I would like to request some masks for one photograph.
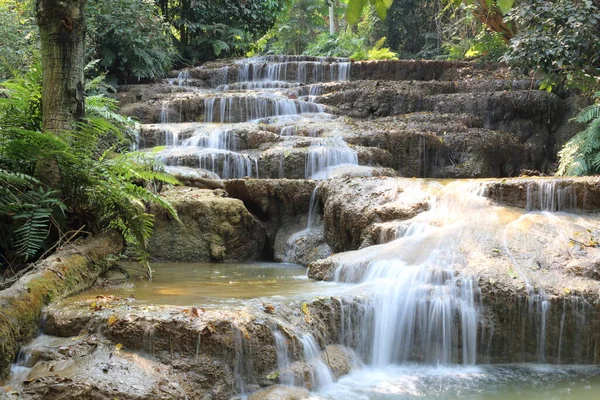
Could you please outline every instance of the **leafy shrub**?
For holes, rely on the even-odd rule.
[[[337,35],[331,35],[328,33],[323,33],[317,37],[316,40],[309,44],[303,54],[311,56],[344,57],[348,57],[353,54],[360,51],[365,48],[364,39],[360,38],[348,33],[344,33]]]
[[[397,54],[393,52],[388,48],[383,48],[386,38],[384,37],[378,40],[372,48],[368,49],[365,44],[365,39],[360,37],[355,36],[350,33],[343,33],[339,35],[331,35],[327,33],[323,33],[311,44],[307,48],[303,54],[311,56],[342,57],[349,57],[354,60],[397,60]]]
[[[502,59],[515,67],[527,72],[531,71],[544,74],[547,78],[544,87],[549,89],[560,84],[584,89],[594,82],[594,76],[600,75],[600,12],[591,0],[574,1],[568,0],[534,0],[525,2],[513,8],[508,14],[508,21],[518,26],[518,34],[511,40],[509,50]]]
[[[568,141],[559,153],[560,161],[559,168],[557,172],[558,175],[588,175],[600,173],[600,92],[596,92],[595,96],[598,101],[594,104],[583,109],[574,120],[582,124],[587,124],[587,127]]]
[[[11,77],[16,72],[26,70],[34,58],[37,52],[37,41],[38,35],[30,1],[0,1],[0,80]]]
[[[459,60],[477,58],[483,61],[498,61],[504,55],[508,48],[503,38],[502,34],[495,32],[491,32],[482,27],[479,33],[474,37],[468,37],[456,42],[445,42],[443,46],[447,53],[447,58],[453,60]]]
[[[26,261],[35,257],[47,243],[49,238],[49,226],[60,227],[53,216],[57,211],[64,212],[66,207],[58,197],[58,192],[54,190],[49,190],[42,187],[39,181],[28,175],[0,169],[0,252],[5,260],[13,258],[20,258]]]
[[[388,48],[382,48],[387,38],[383,37],[370,49],[366,50],[361,50],[351,55],[351,58],[355,60],[396,60],[398,59],[397,55]]]
[[[182,1],[156,0],[168,23],[172,26],[177,47],[182,57],[193,64],[199,61],[215,59],[217,57],[227,57],[243,55],[252,47],[255,41],[266,33],[274,24],[286,0],[208,0]]]
[[[280,54],[292,54],[296,55],[301,54],[306,50],[308,46],[316,40],[327,41],[327,39],[318,36],[326,31],[327,27],[324,23],[322,13],[327,12],[327,8],[322,0],[296,0],[286,7],[274,26],[259,42],[260,46],[255,50],[256,52]]]
[[[159,15],[153,1],[149,0],[98,0],[87,2],[86,8],[88,28],[88,49],[90,58],[100,59],[100,66],[117,75],[126,81],[132,77],[138,80],[143,79],[155,79],[163,76],[165,71],[172,65],[176,52],[166,26]]]

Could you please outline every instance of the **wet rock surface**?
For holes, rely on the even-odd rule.
[[[264,59],[223,61],[188,70],[185,79],[170,78],[171,85],[130,85],[122,92],[122,113],[138,118],[143,124],[140,143],[144,148],[158,145],[189,146],[185,140],[203,131],[207,123],[221,123],[230,135],[239,139],[239,145],[209,147],[216,154],[223,150],[240,152],[257,165],[250,170],[246,169],[234,177],[287,178],[298,179],[310,177],[308,163],[311,146],[325,146],[311,139],[343,136],[358,156],[357,165],[392,169],[402,177],[471,178],[517,176],[522,169],[534,169],[544,172],[552,171],[559,146],[574,132],[567,123],[575,108],[573,99],[563,100],[554,94],[532,89],[531,80],[511,76],[499,66],[478,66],[472,63],[432,61],[387,61],[351,63],[340,59],[315,61],[268,58]],[[190,148],[188,157],[165,158],[168,163],[207,169],[203,154],[198,160],[197,149]],[[166,133],[178,124],[189,126],[173,143]],[[212,171],[221,174],[223,160]],[[374,175],[392,175],[379,169]]]
[[[285,386],[279,385],[275,385],[268,388],[260,390],[251,394],[248,400],[303,400],[309,398],[310,394],[308,390],[304,388]]]

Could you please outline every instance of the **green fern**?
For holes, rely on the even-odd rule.
[[[559,153],[560,162],[557,175],[588,175],[600,173],[600,102],[596,103],[585,108],[580,112],[574,120],[587,126],[584,130],[575,135],[572,139],[567,142]],[[600,101],[600,91],[594,95]]]
[[[1,85],[0,108],[0,264],[34,260],[44,249],[49,247],[65,225],[78,229],[85,224],[88,231],[97,232],[110,228],[117,228],[122,232],[131,247],[141,256],[140,261],[146,264],[145,246],[154,228],[154,217],[148,211],[148,205],[153,203],[165,209],[177,220],[177,214],[174,208],[157,194],[157,188],[165,184],[178,184],[177,180],[164,172],[164,168],[156,163],[153,157],[129,151],[134,122],[118,114],[115,101],[106,95],[109,89],[103,86],[104,78],[96,78],[88,82],[88,88],[96,93],[86,98],[87,111],[85,119],[77,124],[74,130],[55,135],[43,133],[41,129],[41,113],[36,113],[41,95],[41,74],[36,70]],[[37,160],[41,157],[55,159],[58,163],[62,177],[59,191],[49,190],[33,177]]]
[[[64,212],[66,208],[62,201],[58,198],[58,192],[44,189],[36,179],[28,175],[0,170],[0,223],[5,225],[2,230],[11,232],[12,236],[9,240],[0,241],[0,247],[5,248],[12,247],[18,257],[22,257],[26,261],[34,257],[46,244],[52,224],[52,215],[57,212]]]

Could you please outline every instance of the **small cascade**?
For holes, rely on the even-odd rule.
[[[286,243],[286,250],[282,261],[288,263],[293,263],[296,259],[296,255],[298,248],[298,241],[310,234],[310,229],[305,229],[300,231],[296,232],[289,237]]]
[[[279,383],[285,385],[294,386],[294,376],[290,369],[289,347],[287,341],[286,337],[278,330],[274,330],[273,333],[274,338],[276,347],[277,359],[277,363],[279,375]]]
[[[319,190],[318,186],[312,191],[309,207],[309,212],[308,216],[307,229],[310,230],[320,222],[320,218],[318,213],[319,201],[320,201],[319,196]]]
[[[305,177],[312,179],[326,179],[330,177],[334,174],[336,169],[342,166],[358,166],[358,155],[356,151],[350,148],[346,142],[340,136],[329,139],[318,140],[309,147],[307,155]]]
[[[177,146],[179,142],[178,134],[177,131],[172,130],[168,129],[163,130],[164,136],[164,146]],[[160,122],[165,125],[170,123],[169,113],[170,113],[170,103],[166,101],[161,104]]]
[[[283,127],[280,131],[280,136],[284,137],[288,136],[292,136],[296,135],[297,128],[295,127],[297,126],[290,125],[292,126],[287,126]]]
[[[285,89],[293,88],[299,86],[299,83],[294,83],[282,81],[250,81],[248,82],[238,82],[229,84],[225,84],[217,86],[215,90],[218,91],[237,91],[252,90]]]
[[[537,350],[536,348],[538,362],[542,363],[546,363],[546,353],[547,327],[551,304],[547,297],[546,293],[541,289],[535,290],[534,287],[527,283],[525,288],[527,293],[527,325],[523,327],[528,329],[531,335],[535,337],[537,344]]]
[[[293,115],[305,113],[319,113],[324,112],[323,106],[310,102],[291,99],[280,96],[256,95],[250,94],[248,95],[234,95],[226,97],[212,97],[204,99],[204,122],[213,122],[230,123],[251,121],[276,116]]]
[[[553,212],[568,211],[576,209],[577,205],[577,200],[573,185],[565,185],[561,180],[553,180],[549,181],[541,180],[527,186],[527,202],[526,209],[529,211],[546,211]]]
[[[226,150],[206,149],[198,151],[199,168],[217,173],[223,179],[235,179],[258,175],[258,168],[256,160],[248,155]]]
[[[322,87],[319,85],[311,85],[309,88],[308,97],[308,101],[310,101],[315,102],[317,97],[321,95],[322,95]]]
[[[184,87],[188,85],[188,80],[190,76],[190,75],[188,70],[183,70],[178,73],[177,82],[179,87]]]
[[[329,367],[325,363],[322,358],[322,352],[315,339],[310,333],[301,333],[299,336],[299,340],[302,346],[304,360],[310,367],[311,383],[313,390],[322,388],[333,383],[334,381],[334,377]]]
[[[182,141],[178,139],[179,134],[177,129],[165,129],[166,144],[169,148],[159,153],[158,159],[169,167],[189,167],[198,168],[206,172],[201,175],[214,174],[223,179],[232,179],[258,176],[258,162],[255,158],[247,154],[237,152],[238,147],[237,136],[233,130],[213,124],[205,124],[197,128],[192,136]],[[189,176],[189,170],[184,173]]]
[[[197,128],[193,136],[183,141],[181,145],[184,147],[199,147],[222,150],[231,150],[235,151],[237,148],[237,137],[232,129],[216,127]]]
[[[238,71],[237,82],[272,82],[277,81],[301,83],[304,84],[331,81],[347,81],[350,79],[351,63],[348,59],[341,58],[308,57],[302,56],[281,56],[277,57],[258,57],[239,61],[236,66]]]

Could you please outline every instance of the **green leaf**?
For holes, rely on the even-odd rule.
[[[349,25],[355,25],[359,21],[362,11],[366,4],[368,0],[349,0],[346,16]]]
[[[497,5],[503,15],[506,15],[510,10],[513,7],[515,0],[497,0]]]
[[[384,0],[376,0],[375,8],[379,17],[383,20],[386,18],[387,12],[389,7],[386,6],[386,1]]]

